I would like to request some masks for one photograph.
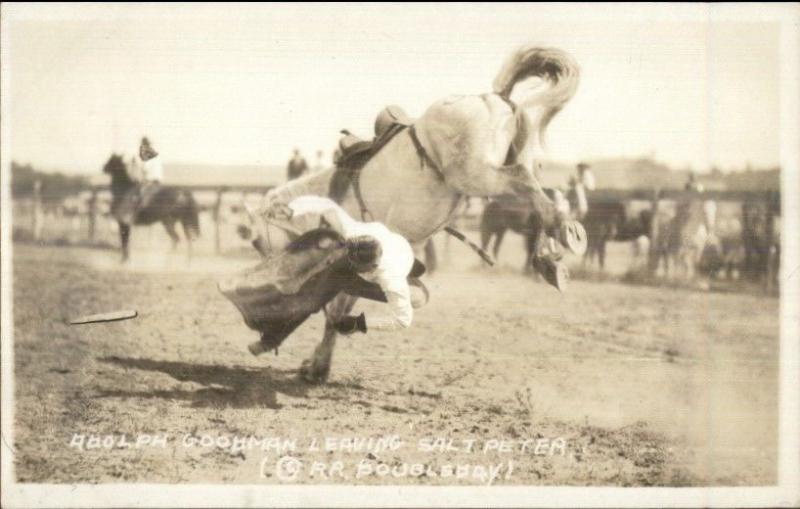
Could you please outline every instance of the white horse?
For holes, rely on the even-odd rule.
[[[586,249],[585,232],[580,224],[565,217],[545,194],[534,173],[544,132],[551,119],[574,96],[580,75],[577,65],[569,55],[559,49],[528,46],[518,50],[505,62],[494,82],[494,92],[489,94],[451,97],[435,102],[414,124],[413,129],[406,129],[393,138],[361,168],[358,181],[364,205],[372,217],[406,238],[417,248],[450,223],[455,212],[465,196],[492,196],[511,192],[528,197],[540,219],[542,231],[538,237],[540,246],[550,245],[547,235],[557,238],[564,247],[579,255]],[[327,306],[324,337],[310,359],[303,362],[299,373],[310,382],[324,381],[329,373],[336,335],[333,325],[353,308],[356,298],[341,294]],[[265,208],[258,214],[265,222],[260,229],[268,228],[270,206],[304,195],[328,195],[333,169],[306,176],[274,189],[265,197]],[[340,205],[355,218],[361,218],[363,209],[351,185]],[[542,252],[541,261],[551,265],[560,277],[566,277],[565,268]],[[541,79],[539,86],[530,87],[533,77]]]

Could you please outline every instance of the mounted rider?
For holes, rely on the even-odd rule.
[[[148,138],[143,136],[140,144],[139,155],[142,162],[141,166],[140,197],[138,208],[146,208],[160,188],[160,184],[164,179],[164,172],[161,158],[157,151],[153,148]]]
[[[684,190],[689,192],[702,193],[704,192],[704,186],[699,181],[695,172],[691,170],[688,175],[688,179],[684,186]]]
[[[571,176],[569,183],[569,187],[568,198],[575,212],[575,218],[579,221],[583,219],[588,211],[588,204],[587,191],[593,191],[595,188],[595,179],[590,167],[587,163],[581,162],[577,165],[577,176]]]

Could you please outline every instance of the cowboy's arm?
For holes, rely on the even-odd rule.
[[[588,169],[584,176],[584,186],[587,190],[591,191],[595,189],[596,185],[595,180],[593,173],[589,170]]]
[[[337,331],[344,334],[351,334],[357,331],[363,332],[374,331],[394,331],[410,327],[413,319],[413,310],[407,281],[403,281],[402,286],[398,283],[382,284],[379,280],[378,284],[381,286],[391,311],[391,316],[371,316],[367,318],[363,312],[358,316],[346,316],[339,321],[336,326]]]
[[[410,272],[414,261],[413,252],[410,246],[403,238],[402,242],[391,243],[385,247],[384,256],[380,268],[367,279],[377,284],[383,291],[390,311],[388,315],[372,315],[365,317],[363,312],[360,317],[346,317],[337,329],[341,333],[349,334],[357,331],[366,332],[371,330],[392,331],[408,328],[411,324],[413,319],[413,310],[407,276]]]
[[[260,217],[267,223],[297,234],[319,227],[329,227],[343,235],[343,228],[335,202],[317,197],[299,198],[292,200],[287,203],[281,200],[272,199],[268,193],[263,206],[254,214]]]
[[[413,251],[405,239],[395,235],[395,242],[390,242],[385,247],[384,258],[382,262],[382,269],[377,274],[375,281],[381,288],[386,297],[390,313],[389,316],[368,317],[366,325],[368,330],[392,331],[407,328],[411,325],[413,318],[413,310],[407,277],[410,272],[414,262]]]
[[[381,284],[390,309],[390,316],[367,317],[366,322],[367,330],[389,331],[393,331],[410,327],[413,319],[413,309],[410,297],[410,291],[407,283],[404,279],[402,283],[398,282],[394,282],[387,284]]]

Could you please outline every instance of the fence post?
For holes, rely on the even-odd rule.
[[[215,250],[216,254],[221,254],[221,225],[220,227],[221,219],[221,213],[222,195],[224,191],[224,187],[217,190],[217,198],[215,203],[214,208],[213,216],[215,224]]]
[[[98,193],[96,188],[92,188],[91,196],[88,203],[88,238],[90,243],[93,243],[95,239],[96,219],[97,211],[97,195]]]
[[[650,241],[648,257],[648,268],[650,273],[653,274],[657,271],[659,263],[659,245],[661,241],[660,236],[661,234],[659,226],[658,213],[659,215],[659,201],[660,193],[659,189],[654,189],[651,207]]]
[[[42,184],[41,180],[36,180],[33,185],[32,204],[33,211],[32,218],[32,232],[34,240],[40,240],[42,232],[43,213],[42,206],[41,188]]]

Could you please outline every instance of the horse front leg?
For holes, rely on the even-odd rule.
[[[310,383],[321,383],[326,381],[329,375],[333,351],[336,343],[337,334],[334,325],[352,310],[357,298],[346,294],[340,294],[329,303],[325,310],[326,320],[324,334],[322,340],[315,349],[311,357],[303,361],[299,370],[299,376],[304,380]]]
[[[536,264],[535,261],[537,251],[539,243],[535,235],[529,233],[524,235],[526,246],[526,254],[525,263],[523,267],[523,274],[530,274],[534,269]]]
[[[529,200],[536,214],[541,218],[543,228],[547,234],[557,239],[564,247],[577,256],[581,256],[585,253],[587,246],[587,238],[585,230],[579,221],[570,219],[564,214],[558,210],[553,202],[545,193],[543,188],[530,170],[521,163],[498,167],[497,172],[508,179],[509,190],[523,198]]]
[[[129,261],[129,241],[131,226],[128,224],[122,222],[118,222],[118,226],[120,237],[121,250],[122,258],[121,260],[123,263]]]

